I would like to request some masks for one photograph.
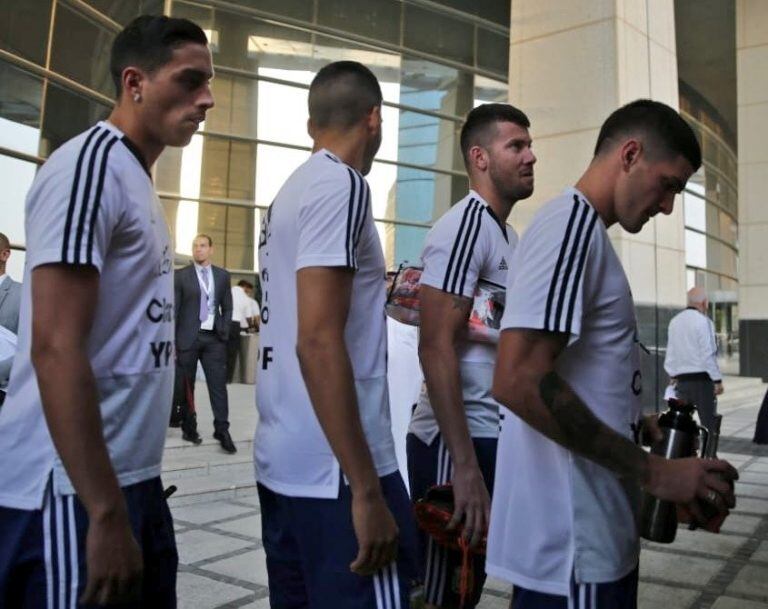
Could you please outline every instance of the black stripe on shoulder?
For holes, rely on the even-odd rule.
[[[110,130],[105,130],[97,139],[89,155],[88,166],[85,185],[82,196],[79,218],[76,232],[74,250],[74,264],[81,264],[80,256],[81,252],[82,241],[85,229],[88,205],[91,198],[90,196],[96,162],[97,155],[103,144],[106,139],[110,134]]]
[[[465,232],[456,265],[454,270],[450,288],[450,293],[457,293],[457,285],[459,281],[461,270],[464,266],[465,257],[470,253],[468,247],[473,235],[476,223],[479,221],[479,216],[483,207],[479,201],[473,201],[466,232]]]
[[[545,312],[545,330],[549,331],[555,329],[551,326],[550,317],[555,293],[559,277],[560,271],[569,243],[574,221],[579,207],[579,202],[578,197],[574,194],[574,200],[570,215],[559,253],[550,284]]]
[[[597,212],[592,208],[588,206],[591,211],[591,217],[584,237],[583,244],[577,265],[573,283],[573,287],[570,298],[565,324],[565,332],[570,333],[572,325],[576,297],[580,280],[585,266],[586,256],[591,242],[591,238],[598,216]]]
[[[346,251],[346,262],[348,267],[354,268],[353,259],[352,237],[353,235],[353,211],[356,198],[357,182],[355,173],[352,169],[347,167],[350,179],[350,191],[347,214],[346,237],[345,243]]]
[[[102,128],[98,125],[92,128],[80,150],[76,164],[75,170],[63,235],[61,261],[65,263],[69,262],[68,255],[70,236],[77,198],[77,194],[80,182],[81,172],[84,157],[87,149],[92,139]]]
[[[367,217],[371,194],[369,186],[365,179],[362,179],[362,183],[361,194],[362,204],[360,208],[361,212],[359,216],[359,222],[356,223],[355,228],[355,236],[353,245],[355,252],[355,256],[357,256],[357,250],[365,221]]]
[[[450,279],[451,272],[453,267],[455,257],[459,247],[459,244],[464,233],[464,230],[470,210],[471,205],[475,199],[471,199],[469,204],[465,207],[460,225],[456,235],[444,278],[443,287],[443,291],[448,291],[448,286]]]
[[[571,249],[564,272],[560,288],[560,293],[557,302],[554,319],[555,330],[560,330],[562,311],[566,302],[568,290],[573,288],[572,275],[572,271],[583,243],[583,231],[590,208],[587,204],[580,201],[580,211],[578,224]]]
[[[481,227],[483,215],[483,212],[488,210],[489,208],[479,204],[477,214],[477,220],[472,238],[464,263],[462,271],[460,284],[458,289],[458,293],[463,294],[463,293],[470,264]]]
[[[93,255],[94,235],[97,217],[100,206],[107,168],[108,158],[110,151],[114,144],[118,141],[119,137],[113,137],[107,144],[102,155],[100,170],[89,223],[87,249],[87,264],[93,264]]]

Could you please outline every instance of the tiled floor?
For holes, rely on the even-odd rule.
[[[180,560],[178,591],[180,609],[240,608],[265,609],[269,607],[264,551],[260,539],[260,517],[251,464],[251,440],[255,419],[252,387],[230,385],[232,432],[240,452],[226,456],[210,437],[210,414],[203,387],[198,385],[200,428],[207,442],[196,448],[181,442],[178,430],[169,430],[164,481],[179,488],[170,501],[176,525]],[[640,571],[640,609],[768,609],[768,449],[750,444],[754,422],[765,387],[745,379],[726,379],[726,390],[719,407],[724,416],[721,456],[732,461],[742,476],[737,486],[738,504],[719,536],[699,531],[679,530],[676,542],[670,545],[643,543]],[[488,581],[480,609],[507,609],[511,587],[500,582]]]

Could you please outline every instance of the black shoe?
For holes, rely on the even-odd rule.
[[[213,437],[218,440],[223,450],[228,453],[233,454],[237,452],[237,450],[228,431],[229,430],[223,430],[214,432]]]
[[[202,438],[196,430],[191,432],[182,432],[182,439],[185,441],[190,442],[196,445],[202,444]]]

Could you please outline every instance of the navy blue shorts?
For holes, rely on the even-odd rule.
[[[0,507],[0,607],[34,609],[71,609],[85,607],[76,603],[87,584],[85,545],[88,521],[84,507],[76,496],[59,496],[54,494],[49,482],[42,510],[20,510]],[[176,607],[176,578],[178,559],[171,516],[159,477],[122,488],[133,532],[142,551],[144,565],[142,599],[135,604],[118,606],[125,609],[157,608],[172,609]]]
[[[623,578],[615,582],[599,583],[571,583],[570,597],[542,593],[525,589],[518,586],[514,587],[512,603],[510,609],[636,609],[637,605],[638,583],[638,569],[636,568]]]
[[[449,550],[435,543],[423,531],[419,531],[420,545],[420,564],[424,566],[425,599],[427,603],[439,606],[456,606],[460,600],[459,587],[462,556],[460,552]],[[428,446],[413,434],[407,434],[408,469],[411,494],[414,501],[420,499],[432,485],[450,482],[452,478],[452,464],[448,450],[440,434]],[[489,495],[493,492],[496,456],[498,440],[494,438],[472,438],[480,469],[489,490]],[[469,607],[476,605],[479,601],[485,579],[485,556],[475,554],[474,563],[475,584],[474,589],[476,593],[469,603]]]
[[[397,560],[372,576],[361,576],[351,572],[349,566],[357,555],[358,547],[351,516],[351,491],[343,482],[337,499],[290,497],[276,493],[258,483],[262,520],[262,540],[266,553],[271,609],[409,609],[411,594],[420,594],[420,582],[416,553],[416,528],[409,499],[399,472],[379,478],[385,499],[397,523],[400,542]]]

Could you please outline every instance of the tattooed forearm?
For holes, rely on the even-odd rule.
[[[468,310],[472,302],[472,300],[465,297],[459,296],[452,296],[452,303],[453,309],[457,309],[461,310],[466,309]]]
[[[560,432],[558,440],[567,448],[613,471],[622,477],[643,480],[647,472],[647,454],[632,442],[619,434],[599,420],[564,381],[552,370],[542,378],[539,387],[540,397],[557,423]]]

